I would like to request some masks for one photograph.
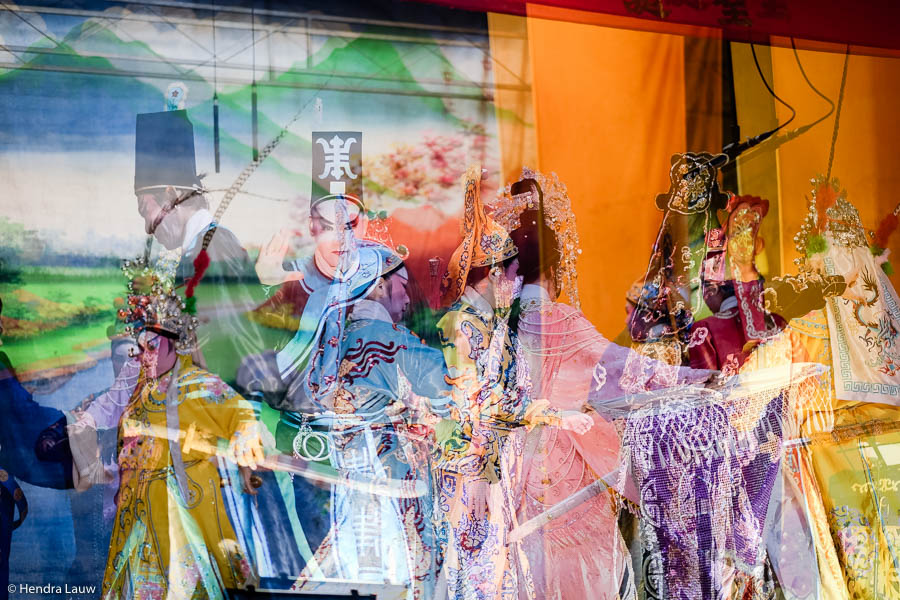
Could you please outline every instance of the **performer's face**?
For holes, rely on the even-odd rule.
[[[121,369],[124,365],[133,355],[136,356],[139,352],[140,348],[136,346],[131,338],[127,338],[113,341],[111,345],[111,357],[114,374],[117,377]]]
[[[514,299],[518,297],[521,291],[522,285],[522,277],[518,275],[519,265],[519,261],[516,257],[504,268],[493,267],[488,277],[495,301],[506,307],[510,305]]]
[[[336,200],[324,202],[312,208],[310,216],[310,233],[316,242],[315,257],[317,265],[322,272],[329,276],[333,275],[339,263],[342,239],[341,234],[348,227],[353,229],[354,235],[360,240],[365,233],[366,222],[357,205],[344,200],[346,211],[337,210]],[[335,223],[344,223],[339,228]]]
[[[316,248],[315,250],[317,258],[325,263],[332,269],[336,268],[339,260],[340,244],[340,238],[334,227],[334,222],[327,219],[320,215],[319,212],[313,209],[310,222],[310,232],[316,243]]]
[[[504,272],[504,276],[508,282],[512,283],[516,283],[518,277],[519,265],[519,259],[515,258],[507,267]]]
[[[153,332],[144,332],[140,341],[142,366],[147,376],[153,378],[159,377],[166,373],[174,367],[177,357],[172,340],[166,337]]]
[[[408,281],[408,273],[405,267],[393,273],[386,278],[383,284],[385,287],[385,294],[383,303],[387,309],[395,323],[402,320],[409,308],[410,300],[407,289]]]
[[[148,235],[152,232],[159,242],[168,249],[172,250],[180,247],[182,242],[181,236],[183,228],[179,222],[178,207],[163,217],[163,209],[177,198],[175,191],[171,187],[164,190],[157,190],[142,192],[137,195],[138,210],[145,221],[145,231]],[[159,221],[154,231],[153,226]]]

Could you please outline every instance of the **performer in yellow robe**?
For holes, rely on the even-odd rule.
[[[118,444],[119,485],[116,514],[101,593],[104,599],[225,598],[225,590],[244,587],[255,579],[252,569],[231,525],[221,488],[232,484],[226,460],[240,465],[245,490],[252,494],[248,469],[264,459],[256,421],[251,406],[217,376],[195,366],[189,356],[196,344],[194,318],[180,311],[181,299],[164,283],[154,280],[155,294],[149,295],[132,294],[129,298],[129,308],[119,312],[138,334],[142,372],[135,391],[120,420]]]
[[[897,340],[900,335],[900,310],[896,292],[869,249],[864,227],[857,211],[835,179],[815,178],[809,213],[797,239],[799,252],[806,252],[805,271],[821,278],[841,277],[846,284],[838,296],[825,297],[823,308],[791,320],[783,337],[760,346],[745,366],[813,362],[830,367],[803,395],[794,395],[803,401],[792,406],[791,416],[794,444],[785,449],[787,471],[801,494],[815,547],[818,570],[817,589],[811,591],[815,598],[836,599],[900,598],[900,523],[896,517],[900,503],[900,482],[891,453],[898,442],[897,407],[900,397]],[[795,554],[785,554],[798,578],[804,576]]]
[[[811,460],[850,599],[900,598],[900,521],[896,518],[900,507],[899,480],[892,452],[898,442],[898,406],[900,402],[900,351],[897,343],[900,338],[900,299],[870,248],[859,214],[837,181],[817,178],[811,211],[817,211],[820,236],[825,241],[811,258],[828,274],[844,276],[848,289],[839,297],[829,298],[825,307],[834,398],[833,429],[828,435],[813,436],[810,445]]]

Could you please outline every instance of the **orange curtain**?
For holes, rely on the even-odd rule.
[[[671,154],[683,151],[686,143],[683,37],[621,29],[580,22],[595,16],[529,6],[528,37],[530,47],[539,169],[545,172],[555,171],[568,188],[578,225],[583,253],[579,260],[579,286],[584,314],[608,337],[614,337],[624,328],[625,294],[632,282],[644,273],[662,214],[655,206],[655,195],[668,189],[668,172]]]
[[[532,86],[530,103],[520,90],[498,90],[496,97],[505,180],[514,181],[521,164],[535,164],[544,172],[555,171],[569,188],[583,250],[579,263],[579,283],[584,312],[607,337],[615,337],[624,326],[624,294],[634,280],[643,275],[661,217],[654,203],[655,196],[668,188],[669,156],[685,150],[717,150],[713,147],[691,147],[701,140],[717,146],[714,121],[721,122],[713,91],[705,106],[712,112],[704,121],[699,103],[687,112],[685,99],[697,90],[685,89],[705,80],[693,72],[720,42],[712,30],[683,31],[681,35],[641,30],[641,24],[623,18],[529,4],[527,18],[490,15],[495,77],[498,81]],[[872,231],[900,200],[893,192],[900,179],[894,142],[900,135],[896,106],[900,91],[900,59],[859,53],[851,55],[833,170],[860,211],[864,224]],[[766,196],[774,207],[765,224],[766,251],[758,266],[769,275],[796,272],[792,239],[804,218],[810,178],[826,171],[834,121],[833,117],[777,150],[755,154],[738,162],[738,193]],[[744,139],[787,120],[790,112],[771,98],[762,85],[746,44],[732,44],[737,120]],[[788,129],[810,123],[829,108],[805,83],[788,40],[772,38],[772,47],[757,49],[764,73],[779,95],[795,107],[799,116]],[[844,57],[843,48],[798,41],[800,59],[812,83],[837,103]],[[701,57],[694,58],[697,48],[685,50],[685,40],[708,40]],[[892,237],[890,247],[900,274],[900,231]],[[708,75],[720,86],[721,70],[709,68]],[[686,122],[708,128],[708,132],[686,131]],[[685,74],[685,54],[695,65]],[[893,275],[894,285],[900,285],[900,275]],[[527,53],[521,44],[527,36]],[[518,66],[521,74],[510,74]]]

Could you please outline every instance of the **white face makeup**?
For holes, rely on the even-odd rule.
[[[111,359],[113,368],[114,376],[118,376],[123,365],[134,356],[138,355],[140,351],[140,347],[127,339],[122,341],[116,341],[112,343]]]
[[[355,236],[361,239],[365,232],[366,227],[365,220],[358,206],[353,201],[337,199],[324,200],[312,208],[310,216],[310,233],[316,243],[315,254],[316,265],[323,274],[332,277],[339,265],[342,239],[341,234],[348,225],[352,228]],[[346,211],[341,211],[338,202],[343,202]],[[335,225],[339,222],[344,223],[343,228]]]

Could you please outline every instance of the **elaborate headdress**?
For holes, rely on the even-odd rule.
[[[128,295],[125,306],[119,309],[118,316],[126,325],[125,332],[131,335],[137,340],[144,331],[152,331],[174,340],[176,351],[182,355],[192,353],[197,347],[196,329],[198,324],[196,317],[188,311],[186,303],[175,290],[174,279],[170,266],[165,258],[152,267],[144,256],[133,260],[123,260],[122,270],[127,279]]]
[[[865,247],[869,245],[866,239],[865,230],[857,210],[846,198],[846,190],[842,189],[838,180],[834,178],[827,180],[822,174],[809,181],[814,186],[808,204],[809,209],[800,230],[794,237],[795,247],[801,257],[794,260],[802,272],[806,270],[805,258],[825,250],[827,243],[824,236],[828,232],[833,243],[846,247]]]
[[[507,185],[500,193],[492,216],[506,231],[510,232],[520,227],[520,216],[527,209],[543,211],[545,224],[556,234],[560,260],[557,271],[560,288],[566,295],[573,306],[580,309],[580,302],[578,293],[576,261],[581,250],[574,216],[566,187],[553,171],[548,176],[524,166],[519,180],[532,179],[539,185],[543,197],[542,201],[530,194],[511,195],[512,185]]]
[[[827,251],[828,242],[823,234],[830,233],[834,244],[856,247],[866,246],[865,232],[856,210],[846,199],[846,192],[841,189],[837,179],[820,175],[810,180],[813,187],[811,197],[808,201],[808,211],[799,232],[792,238],[800,257],[793,259],[799,273],[772,278],[765,291],[767,310],[781,315],[787,319],[806,314],[810,311],[824,307],[826,298],[840,295],[845,291],[847,284],[842,275],[830,275],[815,269],[808,259],[814,255]]]
[[[699,218],[704,240],[710,233],[711,214],[725,206],[728,198],[719,188],[717,179],[718,171],[713,154],[687,152],[671,156],[669,176],[669,190],[656,196],[656,206],[665,213],[653,247],[639,299],[628,321],[629,332],[634,342],[669,341],[686,350],[694,312],[700,307],[694,306],[691,290],[696,280],[694,275],[695,251],[691,239],[686,239],[678,227],[673,226],[674,215],[690,215]]]
[[[449,304],[457,300],[464,291],[468,274],[471,268],[498,264],[517,255],[518,251],[512,240],[504,228],[486,215],[480,194],[481,166],[477,164],[469,167],[464,175],[465,195],[464,213],[461,225],[462,241],[452,255],[442,282],[442,299],[445,304]]]

